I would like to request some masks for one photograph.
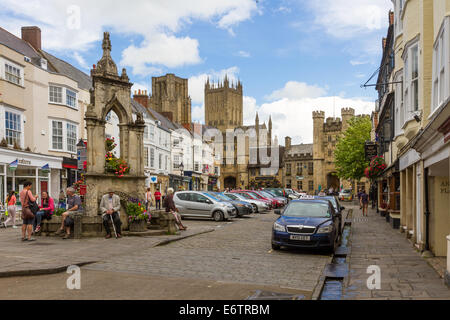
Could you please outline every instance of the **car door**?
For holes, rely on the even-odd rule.
[[[195,216],[209,217],[211,214],[212,205],[212,201],[205,196],[201,194],[195,193],[191,194],[193,202],[192,200],[193,213],[191,213],[197,215]]]
[[[174,197],[174,200],[176,208],[179,210],[180,215],[185,216],[183,215],[188,215],[188,210],[189,204],[188,200],[189,194],[184,192],[177,192]]]

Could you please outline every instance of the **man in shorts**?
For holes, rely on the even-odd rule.
[[[74,224],[73,213],[81,209],[81,198],[75,194],[75,189],[71,187],[66,189],[67,199],[67,211],[62,214],[62,221],[60,229],[55,233],[58,235],[64,234],[63,239],[70,239],[70,234],[71,226]],[[65,227],[65,232],[63,231]]]

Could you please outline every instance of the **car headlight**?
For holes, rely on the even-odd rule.
[[[286,232],[286,230],[285,226],[282,225],[277,223],[276,221],[273,226],[273,229],[276,231]]]
[[[322,227],[318,229],[317,233],[320,234],[331,233],[333,230],[333,226],[331,225],[327,225],[329,226]]]

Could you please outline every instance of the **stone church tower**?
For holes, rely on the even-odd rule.
[[[174,122],[182,125],[191,123],[191,99],[188,93],[188,79],[181,78],[169,73],[164,76],[158,77],[152,77],[152,95],[149,100],[148,107],[149,107],[162,114]],[[147,106],[144,102],[143,106]]]
[[[241,127],[243,124],[243,88],[240,80],[237,84],[232,83],[230,84],[227,76],[225,76],[223,83],[211,84],[208,78],[205,87],[205,125],[213,126],[224,132],[228,129],[233,129],[237,127]]]

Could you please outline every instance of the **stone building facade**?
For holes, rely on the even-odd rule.
[[[369,183],[363,179],[359,182],[353,185],[350,181],[345,180],[341,181],[336,175],[336,171],[334,153],[336,146],[338,137],[348,129],[348,121],[355,116],[355,110],[351,108],[342,108],[341,113],[342,119],[338,118],[328,117],[325,121],[325,113],[322,111],[313,111],[313,118],[313,182],[314,191],[329,189],[331,186],[335,190],[339,190],[342,185],[345,188],[353,188],[353,190],[363,187],[369,191]]]
[[[164,76],[156,77],[152,77],[152,94],[149,98],[146,91],[139,91],[137,95],[135,94],[134,99],[147,108],[150,108],[160,113],[172,121],[182,125],[191,123],[191,99],[188,93],[188,79],[181,78],[169,73]]]
[[[240,81],[236,84],[230,83],[227,76],[225,76],[224,81],[218,84],[210,83],[208,79],[205,85],[205,124],[209,126],[214,126],[223,132],[227,129],[232,129],[243,126],[243,88]]]
[[[283,158],[284,167],[282,171],[283,173],[283,186],[286,188],[292,188],[308,192],[314,192],[314,174],[313,170],[314,166],[313,157],[313,144],[305,144],[291,145],[291,137],[285,137],[285,148]]]

